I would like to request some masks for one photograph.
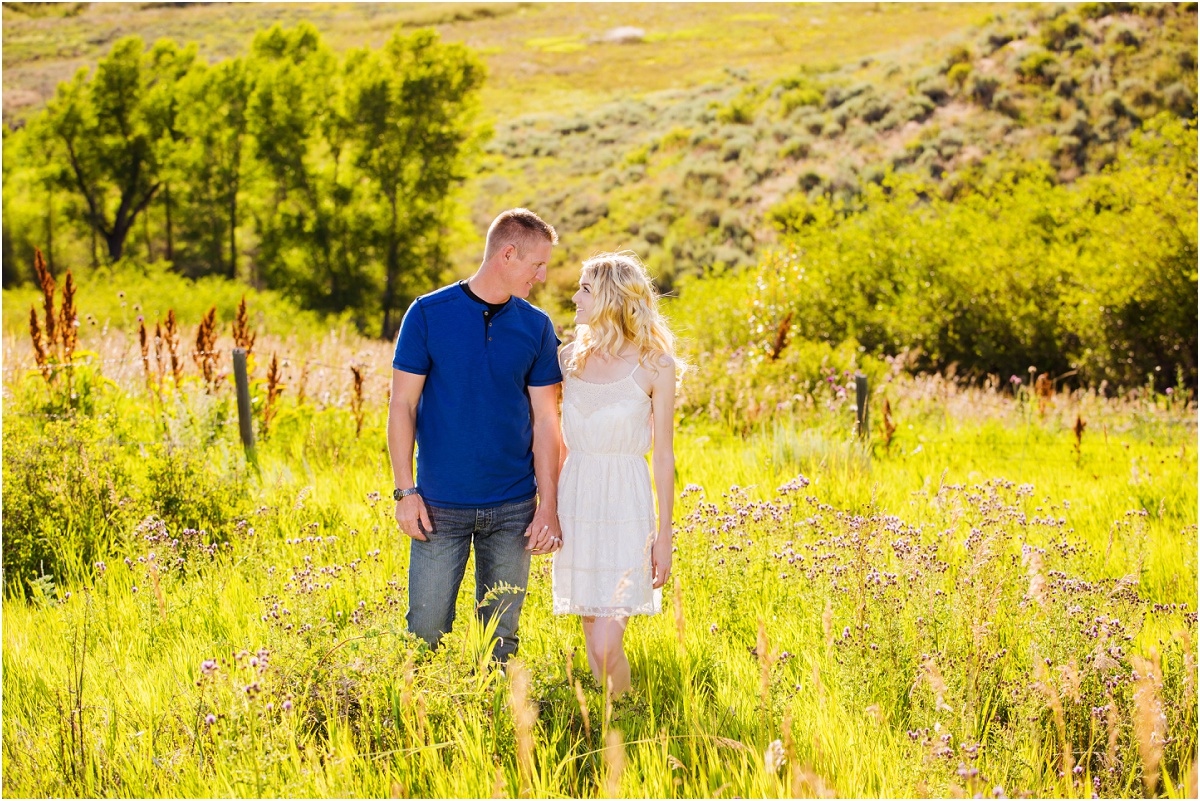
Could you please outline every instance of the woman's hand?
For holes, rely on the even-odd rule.
[[[660,531],[652,547],[651,553],[653,588],[657,589],[665,586],[671,572],[673,555],[673,538],[670,526]]]

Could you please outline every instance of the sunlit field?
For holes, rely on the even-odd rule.
[[[162,4],[4,4],[2,751],[4,797],[1191,797],[1198,793],[1196,4]],[[472,566],[460,592],[455,629],[435,652],[406,631],[409,544],[395,524],[386,430],[394,334],[412,298],[473,273],[496,213],[528,206],[557,228],[560,242],[533,297],[569,342],[580,261],[600,251],[633,250],[653,277],[685,365],[675,406],[675,563],[660,615],[633,619],[626,635],[633,690],[615,699],[591,676],[579,620],[551,615],[551,559],[534,557],[516,659],[501,669],[490,662],[493,629],[475,619]],[[249,407],[238,409],[233,351],[246,352]]]
[[[814,393],[814,409],[735,436],[712,422],[680,422],[677,580],[659,617],[634,621],[628,639],[635,688],[616,702],[606,699],[588,672],[578,622],[549,614],[549,560],[536,561],[522,625],[521,659],[504,676],[486,665],[487,632],[472,623],[468,574],[456,632],[433,654],[404,631],[407,547],[392,521],[384,437],[387,345],[324,338],[302,343],[261,334],[252,357],[258,430],[257,466],[247,463],[238,439],[231,379],[222,375],[210,392],[190,357],[177,388],[168,365],[161,379],[151,345],[147,378],[136,338],[116,331],[83,337],[80,365],[48,382],[32,366],[28,341],[6,337],[4,487],[29,498],[6,504],[6,598],[4,631],[5,793],[16,795],[231,795],[660,796],[1006,794],[1188,795],[1195,782],[1196,498],[1195,405],[1189,399],[1135,390],[1122,397],[964,388],[944,379],[895,377],[872,388],[870,438],[855,438],[853,394],[838,386]],[[287,384],[264,428],[267,353],[288,356]],[[41,532],[18,571],[8,541],[15,522]],[[372,363],[357,394],[351,371],[315,367]],[[223,361],[233,343],[224,333],[215,340]]]

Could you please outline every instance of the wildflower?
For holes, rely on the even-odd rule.
[[[1022,379],[1015,374],[1010,377],[1010,382],[1014,387],[1022,384]]]
[[[103,576],[106,570],[106,566],[104,562],[100,561],[101,562],[96,562],[94,566],[98,576]]]
[[[281,709],[285,712],[287,712],[291,710],[293,706],[292,701],[289,699],[283,701],[281,705]]]
[[[776,774],[786,763],[786,755],[781,741],[777,739],[771,742],[764,752],[764,770],[769,774]]]
[[[135,594],[139,591],[139,589],[136,585],[132,585],[131,592]]]
[[[217,722],[217,718],[215,714],[210,713],[206,716],[205,721],[206,725],[211,726]]]
[[[217,671],[218,667],[216,660],[209,659],[202,662],[201,670],[204,675],[208,675]]]

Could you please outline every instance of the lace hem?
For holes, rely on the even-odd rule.
[[[660,606],[652,601],[636,607],[592,607],[573,604],[569,600],[555,597],[553,601],[552,614],[557,615],[573,615],[608,618],[623,617],[629,617],[637,615],[655,615],[661,612]]]

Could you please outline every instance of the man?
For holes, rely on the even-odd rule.
[[[482,621],[497,618],[495,659],[503,664],[518,650],[518,621],[527,586],[531,554],[548,554],[562,546],[556,499],[560,446],[556,387],[562,380],[557,358],[558,339],[549,316],[526,301],[535,283],[545,280],[547,264],[558,234],[529,209],[511,209],[500,214],[489,227],[483,261],[473,277],[416,299],[405,314],[396,344],[388,424],[388,443],[395,483],[395,519],[410,541],[408,628],[435,648],[454,623],[456,600],[472,545],[475,549],[477,613]],[[414,440],[417,468],[413,476]]]

